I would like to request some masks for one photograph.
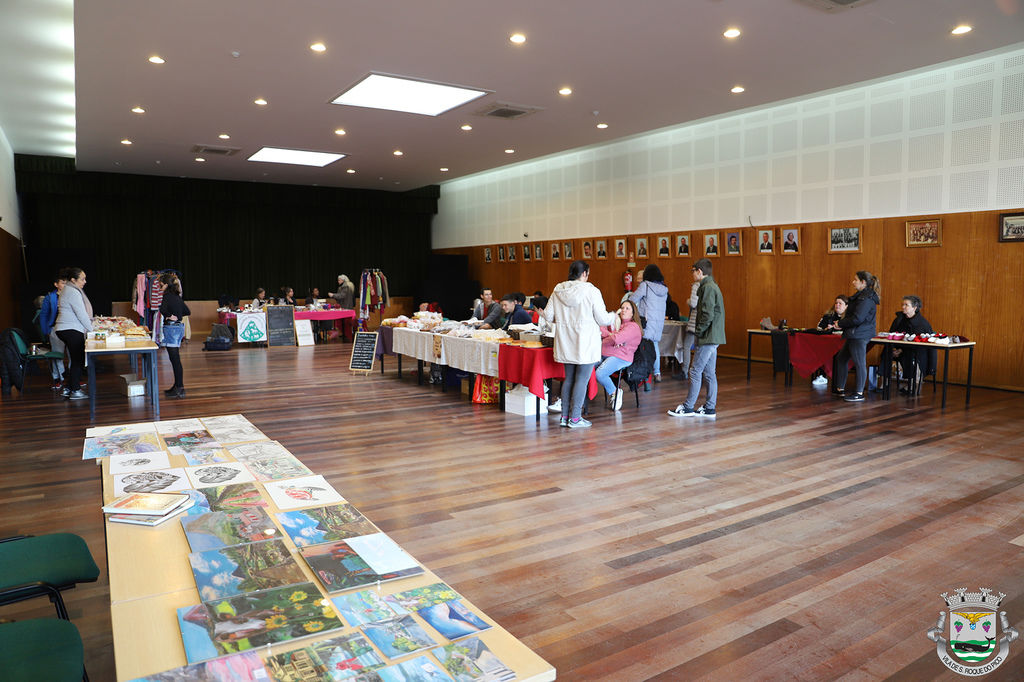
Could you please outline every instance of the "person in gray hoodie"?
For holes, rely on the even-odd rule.
[[[585,261],[577,260],[570,265],[567,281],[557,284],[543,312],[546,322],[555,322],[555,335],[553,351],[554,360],[564,365],[565,378],[562,384],[560,425],[572,428],[589,427],[591,423],[581,417],[592,370],[601,359],[601,338],[600,327],[611,325],[618,319],[616,314],[606,310],[601,292],[593,285],[588,282],[590,267]]]
[[[89,397],[81,390],[80,381],[85,362],[85,335],[92,330],[92,320],[93,312],[91,303],[83,290],[86,283],[86,274],[81,268],[68,268],[66,283],[59,297],[57,318],[54,325],[54,332],[65,345],[70,361],[70,368],[67,374],[67,383],[65,387],[65,396],[71,400],[80,400]]]
[[[629,298],[633,302],[637,305],[641,316],[645,321],[643,337],[652,341],[655,349],[654,380],[660,383],[661,377],[660,356],[659,343],[664,327],[666,305],[668,294],[668,288],[665,284],[663,275],[657,265],[649,264],[644,269],[642,282]]]

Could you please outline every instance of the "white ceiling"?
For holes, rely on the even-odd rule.
[[[863,0],[851,8],[826,11],[814,6],[822,0],[525,0],[510,3],[493,0],[301,0],[287,3],[279,0],[89,0],[74,7],[73,53],[71,0],[7,0],[0,4],[0,125],[16,153],[76,156],[78,170],[406,190],[565,150],[885,76],[1012,45],[1024,39],[1022,0]],[[494,94],[436,117],[338,106],[327,102],[371,71],[488,89]],[[245,161],[264,145],[349,153],[349,157],[319,170]],[[513,121],[481,118],[474,112],[496,101],[541,108],[541,112]],[[238,146],[239,154],[195,162],[195,144]],[[721,33],[732,25],[744,31],[740,39],[726,40]],[[518,30],[528,36],[524,46],[512,45],[507,37]],[[949,34],[959,22],[975,28],[963,37]],[[323,41],[328,51],[317,55],[307,46]],[[146,61],[154,53],[167,59],[160,67]],[[556,93],[563,84],[574,88],[569,98]],[[735,84],[746,86],[743,95],[729,93]],[[143,116],[129,112],[137,104],[147,109]],[[258,96],[270,101],[265,108],[252,103]]]

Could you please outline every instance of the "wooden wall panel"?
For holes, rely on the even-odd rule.
[[[880,277],[883,292],[878,310],[878,330],[887,330],[904,295],[913,294],[924,299],[923,313],[936,331],[965,335],[979,344],[975,354],[974,383],[1024,391],[1024,345],[1020,340],[1020,317],[1017,311],[1024,296],[1024,243],[999,243],[997,235],[998,210],[967,213],[913,216],[771,226],[775,231],[776,254],[758,254],[756,228],[741,228],[742,255],[712,258],[714,275],[725,295],[727,344],[721,348],[722,355],[746,356],[746,328],[756,327],[763,316],[787,320],[791,326],[813,326],[839,293],[850,295],[856,270],[867,270]],[[555,284],[565,279],[569,262],[550,260],[550,241],[543,242],[545,261],[522,263],[520,250],[516,263],[497,263],[496,245],[492,245],[495,262],[485,263],[483,246],[437,250],[441,253],[460,253],[469,255],[470,276],[493,289],[496,297],[513,291],[550,293]],[[591,282],[600,288],[610,310],[616,307],[623,292],[622,279],[627,260],[611,258],[591,261]],[[690,270],[696,256],[677,258],[637,259],[634,273],[653,261],[662,269],[674,300],[686,299],[691,281]],[[907,248],[905,224],[908,220],[940,218],[942,222],[942,246]],[[830,228],[860,225],[862,252],[834,254],[828,252]],[[801,255],[780,255],[782,236],[786,228],[800,228]],[[951,377],[958,382],[966,379],[967,353],[955,353],[950,356]],[[615,238],[627,238],[630,251],[638,234],[605,236],[611,256]],[[755,356],[765,357],[769,351],[766,343],[755,345]],[[693,245],[700,249],[702,231],[690,230]],[[645,235],[656,254],[656,238],[664,232]],[[580,255],[582,239],[574,239],[574,254]],[[724,239],[725,230],[715,230]]]
[[[17,307],[18,296],[20,287],[24,280],[24,270],[22,260],[20,239],[0,228],[0,329],[16,326],[20,323]]]

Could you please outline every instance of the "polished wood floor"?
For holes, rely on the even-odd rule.
[[[397,379],[391,357],[385,375],[353,376],[347,370],[349,345],[201,352],[194,343],[183,351],[188,398],[162,401],[162,418],[241,413],[320,473],[408,550],[556,667],[563,680],[791,680],[961,679],[941,665],[926,634],[944,605],[938,594],[960,587],[989,587],[1008,594],[1002,606],[1018,629],[1024,620],[1024,395],[976,389],[965,411],[962,388],[953,388],[945,412],[928,388],[921,398],[844,404],[799,378],[789,389],[762,364],[748,385],[743,361],[721,359],[718,421],[672,419],[664,413],[681,400],[682,384],[668,379],[617,414],[595,409],[592,430],[568,430],[472,404],[459,392]],[[98,469],[79,459],[89,404],[54,400],[44,376],[33,376],[28,393],[0,401],[0,534],[70,531],[82,534],[105,569]],[[93,680],[114,680],[106,571],[96,584],[77,588],[66,600],[84,637]],[[116,382],[127,361],[101,362],[97,424],[150,420],[144,400],[119,397]],[[1024,640],[1011,644],[1009,661],[985,680],[1024,678]],[[0,618],[50,614],[48,604],[4,607]],[[161,383],[168,386],[170,367],[161,353]]]

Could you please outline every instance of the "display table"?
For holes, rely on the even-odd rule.
[[[945,408],[947,400],[949,355],[950,351],[965,349],[969,351],[966,384],[965,407],[969,406],[972,380],[974,350],[976,342],[967,342],[943,344],[924,342],[914,342],[876,337],[871,340],[871,343],[890,347],[925,348],[944,352],[941,409]],[[891,361],[884,368],[884,381],[883,398],[889,399],[891,384]]]
[[[294,319],[299,320],[305,319],[312,320],[336,320],[350,318],[355,318],[355,311],[350,309],[333,308],[335,309],[317,310],[296,310],[294,313]],[[222,311],[218,313],[220,324],[230,324],[230,320],[237,318],[236,312]]]
[[[137,358],[141,357],[147,392],[154,410],[154,420],[159,419],[159,386],[157,378],[156,359],[157,352],[159,347],[150,339],[127,339],[123,345],[119,345],[108,348],[106,342],[90,340],[86,341],[85,348],[88,382],[88,391],[90,406],[90,420],[95,420],[96,383],[95,363],[89,360],[102,356],[112,356],[121,355],[129,357],[135,367]]]
[[[540,400],[545,399],[545,382],[549,379],[564,380],[564,366],[553,359],[553,348],[527,348],[502,344],[498,358],[499,363],[498,376],[500,383],[500,391],[503,398],[505,391],[505,384],[509,382],[524,385],[537,398],[536,421],[540,421]],[[588,386],[588,398],[592,400],[597,396],[596,368],[591,373]]]
[[[499,348],[507,347],[507,344],[499,344],[494,342],[470,338],[462,338],[446,335],[440,335],[446,366],[467,372],[495,377],[499,376]]]
[[[686,322],[665,320],[662,335],[658,343],[659,353],[662,358],[671,357],[675,359],[681,366],[687,350],[684,346],[683,341],[686,334]]]

